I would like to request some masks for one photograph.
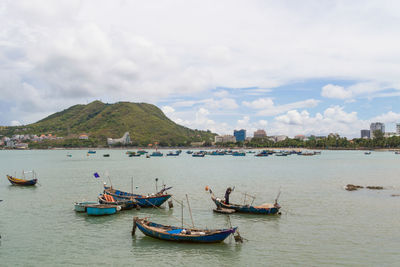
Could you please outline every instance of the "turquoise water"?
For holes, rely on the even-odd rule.
[[[88,156],[84,150],[46,150],[42,151],[0,151],[0,220],[0,266],[58,266],[91,265],[120,266],[125,265],[146,266],[153,264],[164,266],[176,265],[205,266],[288,266],[292,265],[307,266],[335,265],[350,266],[398,266],[400,259],[400,197],[392,197],[391,194],[400,194],[400,156],[390,152],[374,152],[368,156],[358,151],[323,151],[321,155],[310,157],[297,156],[257,158],[250,154],[245,157],[219,156],[207,156],[203,158],[193,158],[185,153],[178,157],[149,158],[130,158],[125,155],[125,150],[98,150],[97,154]],[[90,217],[73,211],[74,201],[94,200],[102,190],[103,177],[108,173],[115,188],[131,191],[131,181],[133,176],[135,192],[150,193],[155,191],[155,177],[174,188],[170,191],[176,199],[186,201],[185,194],[189,197],[196,227],[225,228],[229,224],[226,215],[212,213],[214,205],[204,187],[209,185],[216,194],[222,197],[227,186],[237,187],[231,196],[231,202],[242,202],[245,191],[256,195],[255,204],[272,202],[281,188],[282,216],[267,216],[234,214],[230,216],[232,224],[239,227],[241,235],[249,241],[238,245],[230,238],[219,244],[206,245],[198,244],[176,244],[146,237],[138,230],[133,238],[131,232],[133,216],[150,216],[153,221],[167,224],[180,225],[181,210],[176,201],[174,208],[132,210],[105,217]],[[11,186],[4,175],[33,169],[38,173],[39,184],[32,188]],[[349,183],[364,185],[383,185],[385,190],[363,190],[352,192],[344,191],[343,186]],[[185,208],[184,215],[186,223],[190,224],[189,212]],[[102,179],[95,179],[92,174],[97,171]],[[110,158],[101,157],[103,153],[110,153]]]

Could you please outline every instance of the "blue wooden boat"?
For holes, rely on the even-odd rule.
[[[156,151],[155,151],[149,155],[152,157],[162,157],[163,155],[163,153]]]
[[[169,156],[179,156],[180,154],[179,150],[178,152],[177,150],[174,154],[174,152],[170,152],[166,155]]]
[[[192,157],[205,157],[205,153],[197,152],[195,153],[194,154],[193,152]]]
[[[103,204],[92,204],[94,205],[89,205],[86,207],[86,211],[88,215],[100,216],[105,215],[109,215],[114,214],[122,209],[120,206]]]
[[[191,150],[185,152],[188,154],[193,154],[193,151],[189,151]]]
[[[280,207],[278,203],[272,204],[264,204],[260,206],[241,205],[237,204],[225,204],[224,201],[212,195],[211,197],[215,204],[216,204],[217,208],[228,209],[232,209],[240,213],[262,214],[267,215],[271,215],[278,214],[279,212]]]
[[[155,223],[147,220],[134,217],[134,224],[132,233],[133,235],[137,226],[144,235],[163,240],[179,242],[206,243],[215,243],[224,241],[228,236],[235,233],[237,227],[226,229],[216,229],[212,230],[204,229],[189,229],[181,227],[169,226],[164,225]]]
[[[36,177],[36,173],[33,171],[25,172],[23,171],[22,173],[23,179],[14,177],[10,175],[6,175],[9,182],[13,185],[27,186],[31,186],[36,185],[36,184],[38,180]],[[32,173],[32,179],[25,179],[25,173]]]
[[[94,150],[90,150],[86,153],[91,154],[95,154],[97,152]]]
[[[245,152],[241,152],[235,151],[236,152],[232,152],[232,156],[246,156],[246,153]]]
[[[91,201],[87,201],[85,202],[75,202],[74,205],[74,210],[77,212],[86,212],[86,210],[87,206],[96,204],[99,202]]]
[[[113,196],[116,201],[125,200],[130,200],[134,199],[140,207],[158,207],[168,200],[171,196],[170,194],[164,193],[165,191],[170,189],[172,187],[166,188],[155,194],[148,195],[148,196],[130,193],[115,189],[111,187],[104,185],[104,194],[107,194]]]
[[[137,207],[137,201],[134,199],[126,199],[116,200],[110,195],[106,194],[102,194],[98,196],[99,203],[102,204],[113,205],[122,207],[121,208],[121,210],[129,210],[134,208]]]

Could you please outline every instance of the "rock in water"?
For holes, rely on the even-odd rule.
[[[353,191],[357,190],[361,188],[365,188],[362,186],[350,184],[347,184],[345,188],[347,191]]]

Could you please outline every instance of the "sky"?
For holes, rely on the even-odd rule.
[[[247,129],[247,135],[251,137],[256,129],[265,129],[268,135],[324,135],[335,133],[349,137],[360,137],[360,129],[368,129],[371,122],[385,122],[387,131],[395,131],[395,123],[400,123],[400,1],[339,1],[317,0],[313,1],[225,0],[165,0],[142,1],[127,0],[101,1],[2,0],[0,4],[0,125],[22,125],[31,123],[76,104],[85,104],[98,100],[109,103],[123,101],[152,103],[161,108],[168,117],[179,124],[195,129],[210,130],[219,134],[232,134],[234,129]]]

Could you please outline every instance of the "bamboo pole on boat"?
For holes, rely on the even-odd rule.
[[[192,223],[193,228],[195,228],[194,223],[194,222],[191,209],[188,197],[188,196],[186,193],[186,197],[188,205],[189,210]]]

